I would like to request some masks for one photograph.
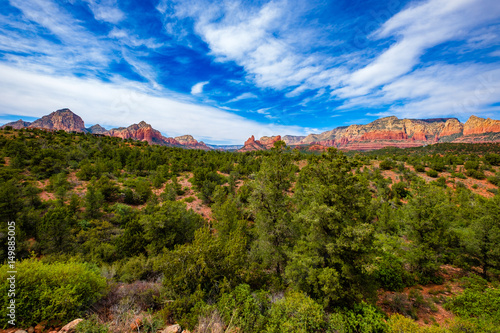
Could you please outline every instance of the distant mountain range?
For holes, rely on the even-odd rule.
[[[213,149],[201,141],[197,141],[190,135],[186,135],[174,138],[169,137],[165,137],[157,130],[142,120],[139,124],[134,124],[127,127],[120,127],[107,130],[98,124],[88,128],[85,127],[83,119],[68,109],[61,109],[40,118],[31,123],[20,120],[3,125],[0,129],[10,125],[13,129],[30,128],[36,128],[56,131],[61,130],[69,132],[80,132],[106,136],[119,137],[123,139],[127,139],[131,138],[136,140],[145,141],[151,144],[156,144],[166,146],[187,148],[188,149],[196,149],[209,150]]]
[[[340,127],[318,134],[311,134],[307,136],[286,136],[264,137],[257,141],[253,136],[246,141],[244,147],[240,151],[262,150],[267,149],[277,140],[283,140],[288,146],[305,146],[310,150],[324,150],[331,146],[344,150],[356,150],[363,151],[379,149],[389,146],[402,147],[400,148],[421,146],[441,142],[465,142],[469,143],[490,142],[500,142],[500,120],[487,119],[471,116],[464,125],[457,118],[411,119],[398,119],[395,115],[376,120],[366,125],[355,125]]]
[[[344,150],[374,150],[389,146],[394,146],[403,148],[421,146],[441,142],[500,142],[500,120],[486,119],[474,116],[470,117],[465,124],[454,118],[414,119],[399,119],[394,116],[378,119],[366,125],[355,125],[339,127],[319,134],[311,134],[307,136],[283,136],[263,137],[257,140],[252,136],[242,145],[208,145],[200,141],[195,140],[190,134],[173,138],[164,136],[150,125],[142,121],[138,124],[134,124],[128,127],[121,127],[108,130],[97,124],[86,129],[83,119],[68,109],[60,109],[31,123],[20,120],[6,124],[0,127],[10,126],[15,129],[28,128],[37,128],[49,130],[61,130],[69,132],[79,132],[138,140],[165,146],[207,150],[214,149],[249,151],[270,149],[276,141],[282,140],[289,146],[301,146],[310,150],[324,150],[331,146]]]

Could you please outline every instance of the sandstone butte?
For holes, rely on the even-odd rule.
[[[175,137],[174,139],[182,145],[185,146],[189,147],[193,149],[210,150],[211,148],[206,145],[203,141],[198,141],[193,138],[193,136],[189,135],[182,135],[184,136]]]
[[[15,129],[28,128],[37,128],[52,131],[56,131],[61,130],[69,132],[77,132],[118,137],[125,139],[131,138],[135,140],[146,141],[150,144],[155,144],[169,146],[181,147],[191,149],[202,149],[207,150],[212,149],[201,142],[199,142],[189,135],[177,137],[183,141],[182,143],[173,138],[165,137],[157,130],[142,120],[139,124],[134,124],[128,127],[123,127],[107,130],[98,124],[94,125],[89,128],[85,128],[83,119],[68,109],[66,108],[58,110],[40,118],[31,123],[20,120],[6,124],[0,127],[10,126]]]
[[[269,137],[265,136],[260,138],[260,140],[255,140],[255,137],[252,135],[246,142],[245,140],[244,146],[240,149],[237,151],[242,152],[260,150],[265,150],[269,149],[273,147],[275,142],[282,140],[280,135],[276,136]]]

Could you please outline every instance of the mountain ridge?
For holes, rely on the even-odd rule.
[[[383,117],[364,125],[341,126],[318,134],[310,134],[306,137],[285,135],[282,140],[290,147],[309,146],[309,150],[326,150],[329,146],[344,150],[375,150],[390,146],[405,148],[422,146],[440,142],[500,142],[500,120],[486,119],[472,115],[464,124],[456,118],[408,119],[400,119],[395,116]],[[252,136],[239,151],[266,150],[262,145],[254,144],[260,142]],[[487,133],[499,133],[492,136],[484,135]]]
[[[181,143],[174,138],[163,136],[160,132],[144,121],[125,127],[114,128],[107,130],[98,123],[88,128],[85,127],[83,119],[67,108],[63,108],[53,112],[38,119],[33,122],[25,122],[21,119],[15,122],[4,124],[1,128],[9,126],[16,129],[29,128],[37,128],[52,131],[56,131],[61,130],[69,132],[89,133],[95,135],[102,135],[115,137],[119,137],[123,139],[132,139],[142,141],[146,141],[150,144],[156,144],[165,146],[178,147],[189,149],[194,149],[211,150],[212,148],[196,140],[190,135],[182,136],[191,138]]]
[[[478,117],[472,114],[465,123],[461,123],[457,118],[401,119],[395,116],[390,116],[377,119],[365,125],[354,124],[349,126],[342,126],[317,134],[310,134],[306,136],[281,135],[261,137],[258,141],[253,135],[242,145],[207,145],[202,141],[198,141],[191,135],[184,135],[173,138],[163,136],[160,132],[144,121],[125,127],[114,128],[107,130],[98,124],[86,128],[83,119],[67,108],[52,112],[32,122],[26,122],[21,119],[17,121],[8,123],[0,127],[10,126],[15,129],[28,128],[37,128],[54,131],[61,130],[72,132],[88,133],[94,135],[103,135],[143,141],[153,144],[190,149],[200,149],[204,150],[219,149],[230,149],[242,152],[260,150],[267,150],[273,147],[274,143],[281,140],[291,147],[308,146],[310,150],[325,150],[329,147],[333,147],[343,150],[373,150],[391,146],[403,148],[421,146],[441,142],[500,142],[500,120]]]

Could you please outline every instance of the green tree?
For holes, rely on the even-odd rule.
[[[149,253],[153,255],[159,253],[164,248],[173,249],[175,245],[193,241],[194,232],[203,225],[203,218],[192,210],[187,210],[185,203],[168,201],[163,203],[159,210],[150,215],[143,216],[140,221],[145,232],[144,237],[148,243],[147,248]]]
[[[0,183],[0,218],[2,223],[5,223],[9,221],[15,221],[17,214],[22,208],[23,204],[21,198],[21,192],[18,185],[17,181],[13,179]]]
[[[104,201],[104,195],[96,188],[95,183],[95,177],[90,185],[87,186],[87,192],[85,196],[85,206],[86,210],[85,212],[88,218],[95,218],[99,217],[100,213],[100,209]]]
[[[256,240],[253,247],[253,252],[255,256],[265,267],[273,270],[279,276],[281,276],[288,260],[288,252],[292,247],[296,233],[292,224],[292,216],[291,211],[292,202],[289,193],[291,187],[291,183],[294,178],[294,169],[291,159],[291,154],[286,151],[284,142],[278,141],[272,149],[271,155],[263,160],[260,171],[257,173],[252,194],[250,198],[250,205],[255,218],[255,224]]]
[[[441,188],[436,186],[420,183],[413,187],[413,191],[414,195],[409,199],[408,203],[404,208],[404,219],[405,223],[408,228],[408,236],[410,240],[408,255],[414,271],[420,275],[421,283],[425,283],[437,279],[436,274],[439,270],[440,266],[447,261],[447,255],[451,237],[452,237],[450,225],[454,218],[454,213],[456,209],[450,200],[451,195]]]
[[[299,292],[289,292],[285,297],[272,304],[269,314],[269,319],[264,332],[269,333],[297,333],[322,332],[326,327],[325,314],[322,306],[306,295]]]
[[[149,181],[142,179],[141,179],[136,182],[135,187],[135,191],[137,194],[138,198],[138,202],[141,204],[146,202],[153,194]]]
[[[45,213],[37,232],[38,236],[37,239],[40,243],[42,248],[42,252],[47,253],[61,253],[69,251],[73,246],[73,236],[71,233],[71,229],[75,222],[70,210],[64,206],[60,206],[51,209]]]
[[[35,259],[30,259],[17,263],[16,296],[16,326],[26,327],[33,326],[43,321],[68,322],[83,315],[85,311],[105,294],[106,286],[106,279],[101,276],[97,268],[89,264],[72,262],[65,263],[59,262],[51,264],[44,263]],[[7,265],[0,267],[0,306],[5,310],[9,304],[10,299],[8,295],[10,284],[8,280],[9,274]],[[3,319],[6,327],[6,315]]]
[[[162,261],[164,276],[163,282],[167,295],[177,300],[194,295],[200,291],[208,297],[212,298],[218,295],[221,284],[228,284],[231,289],[241,283],[241,274],[246,265],[246,240],[237,234],[228,241],[212,234],[209,228],[203,227],[196,230],[193,242],[179,246],[165,254]]]
[[[343,154],[332,148],[319,159],[312,160],[310,164],[301,170],[296,192],[297,210],[296,223],[302,226],[301,233],[302,237],[294,249],[292,260],[287,268],[287,278],[314,298],[322,301],[325,306],[340,305],[351,305],[374,292],[374,288],[370,276],[370,269],[373,259],[373,228],[371,224],[370,208],[371,196],[365,183],[351,173],[351,165]]]
[[[111,202],[116,200],[117,195],[118,191],[118,186],[107,176],[104,175],[95,183],[96,189],[99,192],[103,195],[105,201]]]
[[[495,269],[497,273],[500,268],[500,196],[498,195],[487,201],[481,207],[482,213],[473,219],[462,240],[465,249],[468,256],[468,260],[471,265],[481,267],[483,278],[487,279],[490,270]]]

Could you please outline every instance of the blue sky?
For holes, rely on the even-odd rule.
[[[204,142],[240,144],[250,136],[320,133],[338,126],[367,123],[382,116],[395,115],[402,118],[456,117],[465,122],[470,115],[500,119],[500,0],[385,0],[289,1],[121,0],[0,0],[0,123],[19,119],[32,120],[58,109],[68,107],[83,118],[87,126],[98,123],[107,128],[129,125],[144,120],[168,136],[191,134]]]

